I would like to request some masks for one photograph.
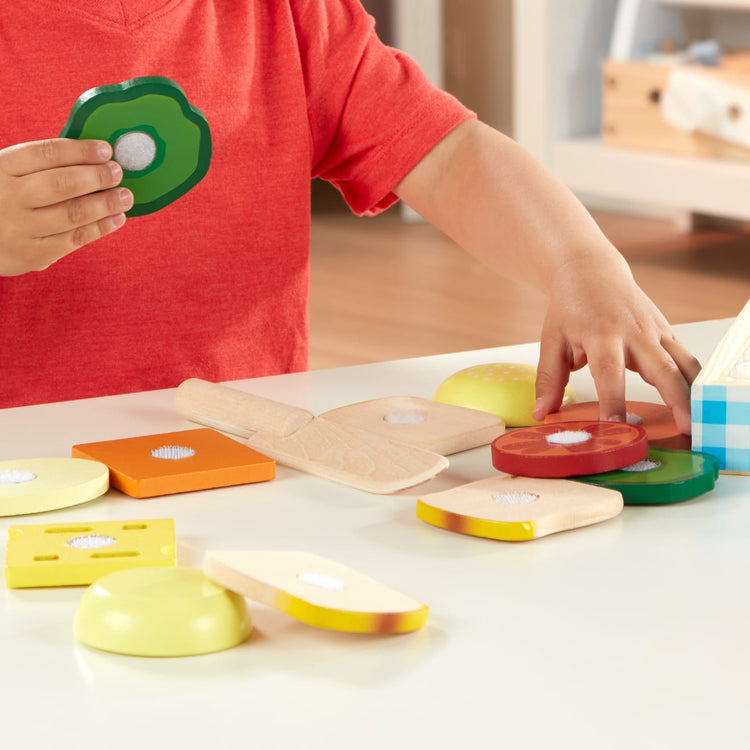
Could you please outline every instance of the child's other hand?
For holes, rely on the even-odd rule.
[[[596,385],[601,419],[622,421],[626,419],[625,398],[625,369],[636,371],[648,383],[656,387],[666,404],[671,407],[678,427],[685,435],[691,431],[690,386],[700,370],[700,363],[678,342],[665,318],[635,282],[625,260],[609,257],[600,259],[595,256],[566,264],[556,275],[543,331],[537,379],[537,405],[534,417],[540,420],[548,413],[559,408],[570,372],[582,368],[587,362]]]
[[[116,187],[122,179],[122,168],[112,160],[111,146],[103,141],[64,139],[50,139],[16,145],[0,150],[0,276],[12,276],[45,269],[59,259],[86,244],[116,230],[125,222],[125,213],[133,204],[131,191]]]

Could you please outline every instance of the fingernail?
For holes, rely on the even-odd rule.
[[[97,151],[99,156],[103,159],[110,159],[112,155],[112,149],[109,143],[105,141],[99,141],[97,145]]]
[[[532,415],[535,420],[539,421],[542,408],[543,400],[542,398],[538,398],[535,403],[534,409]]]
[[[113,179],[118,183],[122,178],[122,169],[120,165],[116,162],[110,160],[109,166]]]
[[[618,415],[613,415],[606,417],[603,421],[613,422],[617,422],[621,423],[626,421],[626,419]]]
[[[111,217],[111,220],[115,228],[119,228],[124,225],[127,217],[123,214],[118,214]]]
[[[119,192],[119,197],[120,203],[123,209],[126,210],[130,209],[132,207],[134,200],[133,195],[130,190],[126,189],[121,189]]]

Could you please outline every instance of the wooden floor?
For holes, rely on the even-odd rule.
[[[396,210],[376,218],[360,218],[338,211],[313,214],[310,316],[311,320],[310,368],[317,369],[520,343],[538,340],[546,304],[545,296],[492,275],[429,224],[404,222]],[[673,324],[735,316],[750,297],[750,234],[715,230],[682,234],[668,221],[595,213],[599,225],[630,262],[637,280]]]

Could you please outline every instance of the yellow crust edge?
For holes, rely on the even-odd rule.
[[[405,612],[383,613],[355,612],[321,607],[282,591],[277,591],[273,607],[307,624],[317,627],[345,632],[391,634],[414,632],[424,626],[429,614],[429,607],[422,605],[419,609]]]
[[[419,519],[431,525],[459,533],[503,541],[527,541],[537,538],[536,528],[532,521],[516,522],[508,522],[496,521],[461,515],[440,509],[418,500],[416,508],[416,514]]]

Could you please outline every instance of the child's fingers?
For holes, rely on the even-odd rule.
[[[92,140],[62,139],[58,138],[24,143],[9,147],[0,151],[0,171],[11,176],[21,176],[56,168],[82,164],[102,164],[112,159],[112,148],[106,141]]]
[[[60,234],[127,211],[133,206],[133,194],[125,188],[116,188],[78,197],[50,206],[34,209],[31,213],[31,232],[37,238]]]
[[[547,414],[560,408],[564,395],[564,389],[568,382],[571,370],[571,363],[566,343],[561,339],[543,336],[541,344],[535,384],[536,394],[536,402],[533,416],[535,420],[542,421]]]
[[[12,276],[43,269],[70,252],[116,229],[124,223],[124,214],[132,205],[129,190],[113,190],[122,180],[122,168],[111,160],[111,148],[106,142],[51,139],[21,144],[0,150],[0,276]]]
[[[18,178],[19,201],[24,208],[37,208],[54,205],[75,198],[114,187],[122,181],[122,168],[115,162],[110,161],[103,164],[91,165],[77,165],[50,169]]]
[[[678,344],[672,346],[674,353],[666,350],[661,343],[648,346],[641,345],[634,351],[637,368],[643,380],[656,388],[667,406],[671,407],[677,427],[685,434],[689,434],[691,430],[690,385],[696,374],[695,367],[697,361],[685,351],[683,355],[675,350],[683,348]]]
[[[625,421],[626,417],[625,382],[625,359],[622,340],[614,338],[600,341],[595,345],[590,345],[586,352],[590,371],[595,383],[600,410],[600,419],[606,421]]]
[[[687,382],[691,385],[700,372],[702,367],[700,361],[695,357],[673,336],[662,338],[662,344],[664,348],[672,358]]]
[[[83,246],[117,230],[125,223],[126,216],[122,213],[114,216],[108,216],[98,221],[55,235],[50,236],[37,240],[36,256],[37,260],[34,270],[43,270],[62,258]]]

